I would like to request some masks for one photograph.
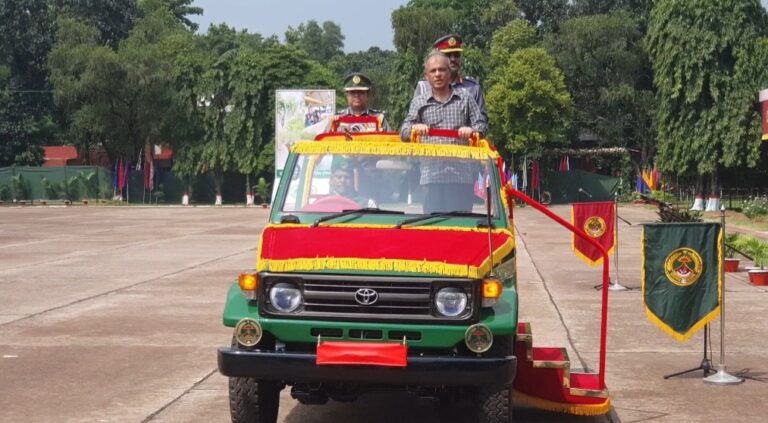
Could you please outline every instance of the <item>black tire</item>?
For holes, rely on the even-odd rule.
[[[229,377],[229,396],[231,419],[233,423],[276,423],[279,405],[279,395],[281,388],[278,382],[268,381],[258,381],[252,378]]]
[[[512,388],[511,384],[506,386],[486,387],[480,388],[476,391],[477,419],[478,423],[508,423],[513,421],[513,411]],[[512,336],[504,336],[495,338],[493,346],[486,354],[487,356],[498,357],[506,356],[514,353],[514,341]]]
[[[276,423],[279,405],[279,394],[283,387],[282,383],[274,381],[258,381],[254,378],[238,377],[229,377],[229,396],[231,419],[233,423]],[[240,348],[233,336],[232,343],[232,348]]]
[[[480,423],[509,423],[513,421],[513,413],[512,394],[511,387],[503,387],[499,388],[480,388],[477,393],[477,399],[478,415],[477,421]]]

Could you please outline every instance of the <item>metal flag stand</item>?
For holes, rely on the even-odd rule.
[[[674,377],[689,373],[699,370],[703,370],[704,377],[706,377],[711,373],[715,371],[712,365],[711,359],[709,358],[707,349],[708,343],[709,324],[704,325],[704,341],[703,358],[700,365],[698,367],[670,374],[663,376],[664,379],[668,379]]]
[[[720,265],[720,280],[723,285],[720,291],[720,364],[718,365],[716,373],[703,379],[705,383],[724,385],[729,385],[742,383],[744,379],[732,375],[726,372],[725,357],[725,345],[724,341],[725,333],[725,284],[723,262]],[[725,206],[721,204],[721,229],[725,234]],[[724,252],[724,237],[722,237],[720,243],[720,249]]]
[[[615,280],[611,281],[608,288],[609,291],[626,291],[630,289],[620,284],[619,279],[619,234],[618,225],[619,221],[618,212],[618,192],[616,192],[614,196],[614,229],[615,237],[614,256]]]

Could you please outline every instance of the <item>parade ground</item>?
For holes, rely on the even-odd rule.
[[[0,207],[0,422],[229,422],[227,379],[217,372],[216,349],[229,344],[233,332],[221,324],[226,292],[239,273],[254,269],[258,235],[266,223],[268,209],[237,207],[26,207]],[[768,414],[768,331],[762,313],[768,309],[768,289],[750,285],[744,271],[726,276],[726,363],[730,373],[748,377],[742,385],[718,386],[703,383],[700,371],[665,380],[662,376],[698,366],[702,359],[703,332],[696,333],[688,343],[678,343],[647,320],[642,302],[640,240],[642,223],[656,220],[654,209],[628,204],[619,208],[619,216],[630,223],[619,222],[619,282],[633,290],[610,293],[608,349],[606,379],[614,410],[602,417],[576,417],[519,407],[515,412],[518,422],[763,422]],[[575,368],[596,369],[599,360],[600,268],[587,266],[572,253],[570,233],[529,207],[515,208],[521,322],[531,322],[534,346],[566,346]],[[469,404],[460,403],[450,407],[397,392],[372,394],[350,404],[331,402],[324,406],[301,406],[282,391],[279,421],[295,423],[366,422],[473,422]],[[712,322],[714,365],[720,361],[720,319]],[[556,206],[551,209],[567,219],[571,212],[568,206]]]

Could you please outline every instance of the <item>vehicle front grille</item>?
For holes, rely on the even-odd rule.
[[[470,279],[398,277],[382,277],[339,275],[290,274],[266,274],[262,277],[264,293],[277,282],[289,281],[301,287],[303,291],[303,304],[299,311],[292,313],[281,313],[273,309],[267,300],[262,300],[262,310],[268,315],[293,316],[300,318],[327,318],[351,320],[395,320],[418,321],[463,321],[471,318],[477,308],[476,284]],[[469,305],[465,313],[455,318],[449,318],[437,315],[432,304],[434,293],[442,287],[458,287],[467,293]],[[360,290],[371,290],[375,292],[376,301],[369,304],[361,304]],[[262,299],[267,295],[259,295]]]

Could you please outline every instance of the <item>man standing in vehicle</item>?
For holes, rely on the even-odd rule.
[[[446,55],[436,50],[430,54],[425,63],[425,76],[431,88],[429,92],[414,96],[400,132],[401,138],[407,141],[413,136],[420,136],[420,142],[427,144],[450,144],[467,145],[474,132],[482,136],[487,132],[487,120],[482,114],[479,107],[467,90],[452,87],[451,82],[450,61]],[[474,193],[475,171],[469,163],[431,159],[422,159],[420,182],[426,189],[424,213],[460,211],[471,211]],[[427,135],[430,128],[438,129],[457,130],[460,139]]]
[[[451,74],[451,86],[454,88],[462,88],[468,91],[478,105],[487,122],[488,116],[482,88],[479,83],[473,78],[462,75],[461,71],[463,48],[463,43],[461,37],[454,34],[442,36],[434,44],[435,49],[443,53],[448,57]],[[425,80],[421,80],[417,85],[414,95],[427,94],[431,89],[430,84]]]
[[[326,132],[374,132],[378,129],[385,132],[391,131],[385,117],[384,112],[374,109],[368,107],[372,88],[372,81],[365,75],[358,72],[353,72],[346,76],[344,82],[348,107],[335,115],[332,122]],[[372,117],[377,118],[378,123],[370,122],[354,122],[354,119],[347,119],[350,117]]]

